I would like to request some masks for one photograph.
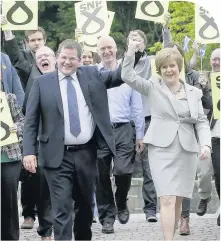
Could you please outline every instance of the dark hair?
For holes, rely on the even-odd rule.
[[[59,44],[58,50],[57,53],[59,54],[63,48],[68,49],[76,49],[78,58],[82,58],[82,48],[80,44],[81,43],[79,43],[76,41],[71,39],[67,39],[65,40]]]
[[[171,48],[176,47],[178,51],[179,51],[182,56],[184,60],[185,73],[187,73],[190,69],[190,68],[186,61],[183,49],[176,43],[171,42],[167,44],[166,44],[164,48]]]
[[[25,37],[28,41],[29,40],[28,37],[33,34],[37,32],[41,32],[43,36],[43,38],[46,42],[46,32],[45,31],[42,27],[38,27],[37,30],[29,30],[25,31]]]
[[[94,52],[93,52],[89,50],[83,50],[83,53],[86,51],[91,53],[92,55],[93,58],[94,56]]]

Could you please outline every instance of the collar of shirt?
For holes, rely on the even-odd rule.
[[[146,61],[146,59],[155,59],[156,56],[154,55],[147,55],[147,54],[145,51],[144,53],[139,60],[140,61]]]
[[[68,76],[66,76],[63,74],[58,70],[58,77],[59,81],[65,80],[64,79]],[[73,80],[76,80],[77,76],[76,77],[76,72],[71,75],[71,76]]]
[[[31,50],[31,55],[32,55],[34,60],[36,60],[35,55],[36,54],[32,51]]]
[[[106,71],[104,70],[109,71],[109,69],[104,66],[102,62],[101,62],[98,64],[97,65],[98,70],[102,71]],[[115,68],[118,68],[120,64],[121,61],[120,60],[116,60],[117,62],[117,67]]]

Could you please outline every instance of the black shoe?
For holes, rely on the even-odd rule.
[[[148,210],[147,212],[146,210],[146,220],[149,222],[157,222],[158,220],[156,216],[156,212],[152,210]]]
[[[126,224],[129,220],[130,214],[127,204],[125,206],[127,207],[123,209],[118,208],[118,221],[122,224]]]
[[[200,199],[200,201],[198,207],[196,211],[197,215],[201,216],[205,215],[205,214],[207,211],[207,205],[211,199],[211,197],[210,197],[206,199]]]
[[[107,222],[103,224],[102,229],[102,233],[107,234],[115,233],[114,232],[114,228],[112,223],[109,223]]]
[[[217,219],[217,225],[220,226],[220,213]]]

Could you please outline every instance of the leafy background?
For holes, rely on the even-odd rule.
[[[108,1],[107,4],[108,10],[116,12],[112,25],[110,34],[116,41],[118,48],[118,57],[122,57],[126,47],[126,39],[130,31],[134,29],[140,29],[145,32],[148,40],[146,51],[150,54],[154,54],[162,48],[162,24],[154,24],[154,22],[135,19],[136,1]],[[56,50],[61,41],[67,38],[74,38],[74,32],[76,25],[74,5],[75,1],[39,1],[39,26],[42,26],[46,30],[47,36],[47,42],[48,46]],[[169,2],[169,11],[171,15],[170,29],[172,33],[173,41],[182,46],[184,38],[187,34],[193,41],[195,37],[194,35],[195,27],[194,15],[195,3],[181,1],[177,2]],[[212,50],[220,46],[217,44],[209,44],[207,46],[206,53],[203,64],[205,70],[210,70],[209,60]],[[17,38],[21,41],[24,39],[24,33],[20,30],[15,32]],[[185,55],[188,61],[192,55],[192,50],[190,47],[190,53]],[[198,64],[198,70],[200,67],[200,58]]]

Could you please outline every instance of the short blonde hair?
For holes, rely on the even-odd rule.
[[[159,51],[156,55],[155,63],[156,65],[156,70],[158,74],[161,74],[161,72],[160,70],[162,66],[163,65],[170,60],[174,60],[177,63],[180,73],[183,67],[183,57],[179,51],[178,51],[176,47],[172,47],[174,48],[165,48]]]

